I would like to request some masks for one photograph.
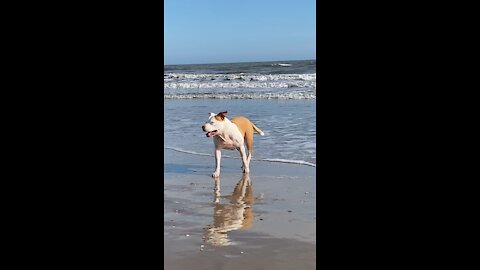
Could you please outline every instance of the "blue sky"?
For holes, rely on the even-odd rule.
[[[237,62],[295,60],[316,59],[316,0],[164,0],[164,65],[175,64],[222,63]]]

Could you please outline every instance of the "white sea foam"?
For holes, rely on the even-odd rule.
[[[231,89],[246,88],[316,88],[316,74],[283,74],[261,75],[250,75],[241,73],[237,74],[184,74],[170,73],[168,74],[164,74],[164,89],[196,89],[227,88]]]
[[[201,98],[210,99],[310,99],[316,99],[316,74],[272,74],[268,75],[239,73],[233,74],[207,74],[169,73],[164,75],[164,99],[197,99]]]
[[[252,160],[280,163],[286,163],[300,165],[304,165],[312,167],[316,167],[316,164],[301,160],[278,159],[260,159],[252,158]],[[185,150],[180,148],[165,146],[166,149],[168,149],[179,152],[189,154],[203,156],[207,156],[214,157],[214,155],[212,154],[200,153],[198,152]],[[236,157],[222,154],[222,158],[242,159],[240,157]]]
[[[164,99],[201,99],[199,98],[208,99],[278,99],[283,100],[287,99],[298,100],[312,100],[316,99],[316,92],[282,92],[260,93],[230,93],[196,93],[174,94],[170,93],[168,94],[164,94]]]
[[[240,80],[249,80],[249,79],[266,81],[267,80],[303,80],[316,81],[316,73],[306,74],[267,74],[269,75],[261,74],[247,74],[243,73],[229,74],[212,74],[190,73],[168,73],[164,75],[164,79],[217,79]]]
[[[264,88],[316,88],[316,82],[312,81],[266,81],[264,82],[260,81],[238,82],[195,82],[170,82],[164,83],[164,89],[211,89],[226,88],[230,89],[249,88],[253,89]]]

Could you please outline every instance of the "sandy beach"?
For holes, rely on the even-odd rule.
[[[241,171],[239,159],[222,159],[222,174],[220,180],[216,181],[211,178],[214,162],[213,157],[187,154],[164,148],[165,163],[164,169],[164,267],[169,270],[192,269],[198,270],[216,269],[314,269],[316,265],[316,197],[315,168],[296,164],[275,163],[263,161],[252,161],[250,174],[244,175]]]

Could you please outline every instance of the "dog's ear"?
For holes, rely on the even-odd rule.
[[[225,117],[225,116],[228,112],[226,110],[225,112],[221,112],[216,115],[215,118],[218,120],[223,121]]]
[[[210,117],[216,116],[214,115],[217,115],[211,112],[209,114]]]

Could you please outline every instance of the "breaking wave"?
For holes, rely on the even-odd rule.
[[[184,74],[170,73],[168,74],[164,74],[164,89],[199,89],[222,88],[238,89],[239,88],[316,88],[316,74],[281,74],[263,75],[233,74]]]
[[[230,74],[217,74],[213,73],[209,74],[189,73],[168,73],[164,75],[164,99],[270,99],[316,99],[316,73],[306,74],[268,74],[270,75],[240,73]]]
[[[280,92],[273,93],[196,93],[174,94],[164,94],[164,99],[277,99],[282,100],[286,99],[301,100],[312,100],[316,99],[316,93],[312,92],[311,93],[303,92],[288,92],[284,93]]]

